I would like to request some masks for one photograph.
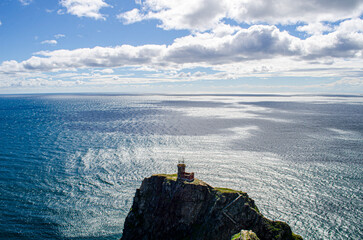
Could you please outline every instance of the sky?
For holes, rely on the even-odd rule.
[[[363,94],[363,0],[141,0],[0,0],[0,94],[19,93],[104,92],[135,93],[328,93]]]

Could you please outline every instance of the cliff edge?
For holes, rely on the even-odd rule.
[[[298,240],[302,239],[299,235],[295,235],[286,223],[279,221],[273,221],[266,218],[260,213],[253,200],[244,192],[223,188],[214,188],[200,180],[196,179],[192,182],[177,180],[177,175],[163,175],[161,174],[152,176],[143,180],[140,189],[137,188],[132,207],[125,221],[123,233],[121,240],[131,240],[135,239],[146,240],[160,239],[177,240],[187,239],[196,240],[208,239],[209,240],[230,240],[233,235],[237,234],[243,230],[252,230],[260,240],[268,240],[272,239],[281,240]]]

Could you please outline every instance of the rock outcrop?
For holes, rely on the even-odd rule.
[[[241,232],[239,233],[234,235],[231,240],[260,240],[255,233],[250,230],[241,230]]]
[[[200,240],[204,239],[213,240],[230,240],[233,235],[239,233],[242,229],[247,230],[252,230],[260,240],[281,239],[292,240],[303,239],[299,236],[294,234],[286,223],[279,221],[273,221],[266,218],[260,213],[254,202],[246,193],[229,189],[221,188],[214,188],[202,181],[196,179],[192,182],[178,181],[176,175],[155,175],[144,179],[140,188],[136,190],[132,207],[126,219],[123,232],[122,240],[151,240],[155,239],[180,240],[185,239]]]

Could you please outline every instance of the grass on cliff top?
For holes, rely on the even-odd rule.
[[[152,176],[160,176],[165,177],[170,180],[176,181],[177,179],[177,174],[155,174]]]
[[[254,232],[246,230],[243,230],[237,234],[233,235],[231,239],[232,240],[260,240]]]
[[[241,193],[241,194],[245,192],[240,191],[227,188],[223,188],[215,187],[214,189],[222,193]]]
[[[155,174],[152,176],[159,176],[164,177],[168,180],[175,181],[177,181],[177,174]],[[185,184],[204,185],[209,185],[203,181],[196,178],[195,177],[193,182],[184,181]]]
[[[299,235],[292,232],[292,236],[294,240],[303,240],[303,238]]]

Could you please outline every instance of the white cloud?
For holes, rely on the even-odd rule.
[[[153,64],[154,58],[159,57],[160,53],[167,47],[163,45],[146,45],[138,47],[134,47],[129,45],[121,45],[123,46],[111,47],[106,47],[84,48],[72,50],[43,51],[35,54],[41,56],[34,56],[27,60],[19,63],[15,61],[5,61],[0,66],[0,71],[8,71],[12,72],[21,71],[53,71],[92,67],[115,67],[148,64]],[[10,71],[12,67],[15,71]]]
[[[363,10],[363,2],[359,0],[336,1],[326,0],[306,0],[302,1],[288,0],[247,0],[243,1],[235,0],[226,0],[228,7],[228,16],[233,19],[239,22],[247,22],[251,23],[262,22],[266,22],[274,24],[279,23],[287,24],[290,23],[305,22],[309,23],[313,22],[330,21],[335,21],[339,19],[344,19],[360,15]]]
[[[65,13],[66,12],[62,9],[58,9],[60,10],[57,10],[57,14],[60,15],[64,15]]]
[[[110,74],[114,73],[114,70],[109,68],[107,69],[98,70],[97,72],[105,74]]]
[[[309,59],[314,59],[330,57],[337,58],[352,58],[357,57],[361,58],[363,55],[363,19],[353,19],[342,22],[340,25],[336,27],[335,31],[325,35],[315,35],[305,40],[305,48],[306,52],[303,57]]]
[[[297,27],[297,29],[298,31],[305,32],[311,35],[319,35],[324,33],[325,32],[330,32],[334,29],[331,26],[324,24],[320,22],[316,23],[312,23],[302,26]]]
[[[355,32],[359,33],[363,33],[363,19],[357,18],[353,19],[352,19],[345,21],[343,21],[336,29],[342,33],[355,33]]]
[[[282,32],[277,28],[273,26],[255,25],[247,29],[241,29],[234,34],[217,37],[212,33],[201,33],[177,39],[169,48],[165,56],[165,60],[179,64],[186,63],[196,63],[221,64],[225,64],[233,62],[241,62],[259,59],[273,58],[280,55],[289,56],[293,55],[298,56],[301,54],[302,48],[301,40],[290,35],[286,32]]]
[[[20,3],[25,6],[30,4],[34,1],[32,0],[19,0]]]
[[[358,17],[363,13],[363,2],[360,0],[335,1],[327,0],[306,0],[302,1],[290,0],[194,0],[192,5],[190,2],[182,0],[146,0],[141,3],[140,9],[135,9],[119,14],[118,18],[122,20],[125,24],[129,24],[148,19],[156,19],[161,21],[160,27],[164,29],[189,29],[195,31],[203,31],[211,29],[223,22],[226,19],[231,19],[239,23],[246,23],[253,24],[263,22],[273,24],[281,23],[284,24],[290,24],[299,22],[312,23],[318,23],[324,21],[329,21],[334,22],[344,19]],[[312,26],[305,30],[312,30]]]
[[[97,20],[102,19],[100,20],[104,20],[106,19],[104,15],[103,15],[99,12],[101,8],[108,7],[110,6],[103,0],[60,0],[60,4],[67,9],[67,13],[80,17],[86,17],[93,18]],[[62,12],[58,14],[63,14],[63,12]]]
[[[5,61],[0,66],[0,74],[16,74],[34,72],[51,72],[91,68],[106,68],[94,71],[101,75],[113,74],[112,68],[133,67],[142,71],[160,71],[160,77],[170,79],[234,79],[249,76],[269,77],[274,76],[286,76],[299,77],[303,76],[336,77],[362,77],[363,53],[363,19],[350,19],[339,24],[331,33],[323,35],[314,35],[304,40],[300,39],[280,30],[276,26],[254,25],[247,29],[225,25],[219,25],[213,32],[197,33],[177,39],[170,45],[151,45],[135,46],[125,45],[113,47],[106,47],[84,48],[72,50],[66,50],[44,51],[36,53],[33,57],[21,62],[13,61]],[[191,73],[179,70],[200,67],[210,68],[218,73],[208,74],[203,72]],[[176,70],[179,72],[165,75],[165,71]]]
[[[63,34],[57,34],[53,36],[57,39],[66,37],[65,36],[64,34]]]
[[[45,40],[41,42],[41,44],[45,44],[56,45],[57,43],[57,41],[55,40]]]
[[[207,30],[214,26],[216,26],[225,15],[225,6],[223,5],[223,1],[217,0],[195,0],[192,5],[187,1],[180,0],[170,1],[160,0],[162,1],[152,0],[147,0],[142,3],[141,12],[138,8],[118,15],[119,19],[123,20],[125,24],[129,24],[147,19],[159,19],[162,23],[159,27],[166,29],[186,29]]]
[[[225,24],[222,23],[215,26],[212,31],[216,37],[222,37],[227,35],[231,35],[242,29],[241,27],[237,26],[233,26],[226,24]]]
[[[87,48],[72,50],[58,50],[50,52],[39,52],[28,60],[18,63],[25,71],[30,70],[48,71],[72,68],[101,67],[109,68],[112,67],[135,66],[147,65],[162,68],[173,67],[177,68],[179,64],[199,64],[216,65],[248,61],[258,59],[268,59],[282,55],[287,56],[300,55],[301,49],[301,44],[299,39],[290,35],[286,32],[279,31],[276,27],[257,25],[246,29],[240,29],[236,32],[231,34],[207,33],[192,35],[177,39],[170,46],[162,45],[148,45],[133,47],[135,46],[125,45],[114,47],[103,47]],[[53,43],[48,40],[43,43]]]
[[[332,87],[344,85],[354,86],[359,87],[363,87],[363,77],[357,78],[347,77],[342,78],[342,79],[326,85]]]
[[[2,23],[0,20],[0,25],[1,27]]]
[[[53,80],[48,78],[36,77],[35,78],[19,79],[21,80],[1,82],[0,87],[4,88],[15,87],[29,88],[50,87],[70,87],[84,84],[84,82],[82,81],[73,81]]]
[[[141,21],[147,18],[141,14],[139,10],[140,9],[133,9],[133,10],[123,13],[119,14],[117,17],[118,19],[122,19],[123,20],[125,24],[130,24]]]

